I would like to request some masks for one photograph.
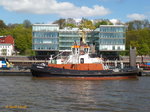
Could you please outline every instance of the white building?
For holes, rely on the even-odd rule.
[[[13,55],[14,51],[14,40],[12,36],[0,36],[0,56],[9,56]]]

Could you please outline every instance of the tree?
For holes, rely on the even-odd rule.
[[[148,20],[133,20],[135,21],[130,21],[125,24],[128,25],[128,30],[137,30],[146,28],[150,28],[150,25]]]
[[[56,20],[56,21],[52,23],[54,24],[58,24],[60,29],[63,29],[65,26],[65,19],[58,19],[60,20]]]
[[[18,26],[19,24],[16,23],[14,24],[9,23],[8,26],[8,28],[12,29]]]
[[[150,28],[150,24],[148,20],[143,20],[143,28]]]
[[[23,22],[23,26],[26,28],[30,28],[32,25],[30,21],[28,20],[24,20]]]
[[[74,24],[69,23],[65,24],[65,27],[75,28],[77,26]]]
[[[139,44],[138,41],[130,41],[130,46],[134,47],[139,48]]]
[[[142,55],[146,55],[150,54],[150,49],[148,45],[144,43],[142,44],[138,47],[138,54],[142,56]]]
[[[104,20],[103,21],[97,22],[95,25],[96,28],[99,28],[100,25],[113,25],[110,21],[106,20],[108,21]]]
[[[69,18],[65,20],[66,24],[69,24],[67,23],[72,24],[76,24],[76,22],[73,18]]]
[[[86,38],[87,34],[86,36],[87,32],[91,31],[90,30],[94,30],[95,28],[95,27],[92,23],[92,21],[83,19],[81,22],[81,24],[79,26],[80,31],[81,29],[80,33],[82,34],[81,38],[83,43],[86,43]],[[89,31],[85,30],[84,29],[84,28],[89,29],[90,29]]]
[[[25,52],[27,49],[31,49],[32,45],[32,29],[30,28],[24,28],[24,26],[22,25],[18,25],[18,26],[14,28],[12,32],[12,36],[15,37],[15,49],[21,53],[19,54],[25,54]]]
[[[79,24],[79,29],[83,30],[85,28],[93,30],[96,28],[93,24],[92,21],[88,20],[82,20],[80,26]]]
[[[0,29],[5,29],[7,27],[3,20],[0,20]]]
[[[150,49],[150,37],[149,39],[150,35],[150,31],[149,28],[146,28],[142,29],[129,31],[127,32],[126,41],[126,45],[128,50],[130,46],[133,46],[137,48],[138,54],[139,55],[150,55],[150,51],[149,53]]]
[[[139,36],[139,35],[138,31],[133,30],[131,31],[127,31],[126,36],[126,46],[129,51],[130,46],[132,46],[136,47],[138,46],[134,46],[134,44],[133,46],[134,42],[138,42]],[[131,44],[132,44],[132,45],[131,45]]]

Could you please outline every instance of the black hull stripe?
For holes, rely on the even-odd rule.
[[[138,76],[138,71],[134,70],[135,71],[121,72],[114,72],[111,70],[95,70],[91,71],[85,70],[73,70],[58,68],[50,67],[36,68],[38,67],[34,65],[33,67],[32,65],[31,71],[33,76],[36,77],[117,77],[132,76]]]

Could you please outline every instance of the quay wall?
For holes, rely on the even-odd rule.
[[[29,56],[31,57],[27,56],[8,56],[6,57],[9,61],[10,62],[16,66],[26,66],[30,67],[32,64],[37,63],[47,63],[48,61],[48,57],[41,57]],[[117,64],[122,63],[123,63],[123,64],[128,66],[129,64],[129,56],[123,56],[119,59],[121,60],[111,60],[105,59],[104,62],[106,64],[113,64],[117,62]],[[150,56],[140,57],[142,56],[137,56],[136,59],[136,63],[140,64],[141,63],[146,62],[150,62]],[[2,57],[1,55],[0,57]]]
[[[0,69],[1,74],[0,75],[9,74],[7,75],[11,74],[13,77],[13,74],[19,74],[20,76],[20,72],[22,76],[26,76],[29,75],[27,76],[31,75],[30,71],[29,70],[32,64],[39,63],[39,64],[42,63],[48,63],[48,59],[39,59],[31,57],[23,56],[8,56],[10,57],[6,57],[9,61],[9,62],[13,64],[16,70],[14,71],[9,71],[11,73],[8,73],[8,71],[1,70]],[[117,67],[122,65],[121,64],[122,62],[124,67],[129,66],[129,57],[127,56],[123,56],[125,57],[121,57],[121,60],[104,60],[104,64],[108,64],[106,65],[110,66],[108,65],[113,66],[115,67],[117,63]],[[145,62],[149,62],[150,64],[150,57],[146,57],[140,58],[142,57],[136,57],[136,63],[139,64]],[[149,69],[147,70],[143,70],[142,76],[150,76],[150,71]],[[22,71],[19,70],[24,70]],[[17,70],[19,71],[16,71]]]

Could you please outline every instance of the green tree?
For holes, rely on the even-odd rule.
[[[24,26],[22,25],[18,25],[18,26],[14,28],[12,34],[14,38],[15,36],[15,46],[16,50],[20,52],[21,54],[25,54],[25,52],[27,49],[31,49],[32,45],[32,32],[31,28],[24,28]]]
[[[25,51],[25,55],[30,56],[35,56],[35,52],[31,49],[26,49]]]
[[[81,35],[81,39],[83,43],[86,43],[86,38],[87,34],[86,36],[87,32],[88,32],[90,31],[84,30],[84,28],[92,30],[96,29],[95,28],[95,27],[92,23],[92,21],[84,19],[80,22],[82,23],[78,26],[81,31],[79,32],[83,35]]]
[[[0,19],[0,30],[3,29],[7,28],[7,26],[2,19],[1,21]]]
[[[142,56],[142,55],[146,55],[150,54],[150,49],[148,45],[144,43],[140,45],[137,50],[139,55]]]
[[[81,24],[79,25],[79,29],[83,30],[85,28],[93,30],[96,28],[93,24],[92,21],[88,20],[81,21]]]
[[[5,24],[1,19],[0,22],[0,35],[12,35],[14,37],[15,41],[15,50],[19,51],[21,53],[19,54],[26,55],[30,55],[30,52],[32,56],[34,53],[32,51],[32,31],[31,24],[29,20],[25,20],[23,23],[25,24],[9,24],[8,26],[6,25]]]
[[[97,22],[95,25],[96,28],[99,28],[100,25],[114,25],[109,21],[102,20],[104,21]]]
[[[132,44],[136,44],[134,42],[138,43],[139,35],[138,31],[133,30],[131,31],[127,31],[126,36],[126,47],[128,51],[130,49],[130,45],[131,46],[138,47]]]
[[[75,28],[77,26],[74,24],[69,23],[65,24],[65,27]]]
[[[128,51],[129,49],[129,47],[132,46],[136,47],[138,52],[138,55],[147,55],[145,54],[150,55],[150,51],[149,53],[150,47],[150,37],[149,39],[150,35],[150,30],[147,28],[143,28],[145,29],[133,30],[127,32],[126,44]]]
[[[60,29],[63,29],[65,26],[65,19],[58,19],[60,20],[56,20],[56,21],[52,23],[54,24],[58,24]]]
[[[128,25],[128,30],[138,30],[146,28],[150,28],[150,24],[148,20],[133,20],[135,21],[130,21],[125,24]]]
[[[23,26],[26,28],[31,28],[32,25],[30,21],[28,20],[24,20],[23,22]]]

